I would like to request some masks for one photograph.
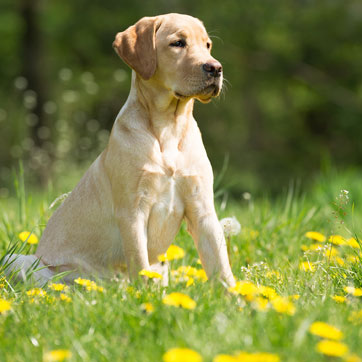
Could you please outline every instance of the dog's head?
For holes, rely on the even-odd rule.
[[[168,14],[155,17],[145,17],[124,31],[117,34],[113,46],[120,57],[145,80],[154,80],[170,91],[178,99],[196,98],[203,102],[208,102],[213,97],[219,95],[222,85],[222,65],[210,55],[212,43],[201,21],[191,16],[178,14]]]

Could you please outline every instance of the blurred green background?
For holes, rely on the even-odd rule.
[[[5,198],[12,194],[13,171],[23,159],[27,183],[42,188],[72,174],[81,174],[105,147],[114,119],[125,101],[130,87],[130,70],[115,54],[111,45],[116,33],[135,23],[140,17],[172,12],[188,13],[202,20],[214,41],[213,54],[223,64],[227,88],[219,99],[207,105],[197,104],[195,112],[208,154],[217,175],[226,167],[223,184],[235,198],[247,191],[255,194],[263,192],[278,193],[294,179],[307,186],[321,170],[338,169],[358,169],[362,161],[362,6],[361,0],[279,1],[231,0],[215,1],[197,0],[125,0],[89,1],[1,0],[0,12],[0,197]]]

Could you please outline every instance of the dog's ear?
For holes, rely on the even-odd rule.
[[[155,73],[157,65],[156,57],[155,38],[156,32],[160,25],[160,19],[157,17],[144,17],[137,22],[136,24],[131,26],[123,32],[117,33],[115,40],[113,43],[113,47],[122,60],[138,73],[143,78],[146,80],[150,79]]]

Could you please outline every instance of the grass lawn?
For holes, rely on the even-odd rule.
[[[230,361],[362,361],[362,295],[362,271],[359,239],[362,235],[362,174],[351,171],[340,173],[334,171],[319,177],[307,191],[298,191],[298,187],[290,187],[280,198],[254,197],[221,203],[217,200],[219,218],[235,216],[243,227],[239,234],[231,237],[231,259],[233,271],[239,283],[233,291],[228,291],[220,284],[204,280],[195,247],[184,225],[173,243],[185,251],[184,257],[170,261],[172,272],[170,285],[165,288],[150,280],[145,284],[139,282],[131,285],[120,275],[113,279],[73,285],[62,291],[53,290],[49,285],[40,290],[34,289],[32,285],[12,284],[1,278],[0,286],[0,361],[142,361]],[[18,240],[21,232],[32,231],[39,237],[52,211],[48,207],[56,197],[70,190],[60,186],[42,194],[28,190],[24,193],[21,176],[12,197],[0,202],[0,256],[4,254],[7,246]],[[165,353],[174,347],[191,349],[198,354],[181,350],[176,359]],[[180,297],[177,301],[167,296],[174,292],[184,293],[196,303]],[[318,232],[327,237],[325,241],[312,240],[319,235],[305,233],[312,231]],[[22,252],[33,253],[37,245],[27,244]],[[55,350],[67,350],[58,354],[48,354]],[[182,306],[169,305],[170,301]],[[314,323],[323,321],[329,325]],[[187,269],[181,266],[193,266]],[[345,189],[350,193],[340,192]]]

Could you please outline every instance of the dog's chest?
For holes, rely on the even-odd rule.
[[[147,225],[148,252],[150,263],[157,262],[157,256],[165,252],[179,230],[184,213],[183,188],[184,180],[177,158],[173,153],[164,153],[157,161],[144,165],[138,191],[140,196],[140,207],[148,218]]]
[[[139,191],[141,195],[141,202],[145,210],[149,209],[154,212],[157,212],[162,219],[167,216],[176,213],[183,212],[182,202],[181,200],[179,187],[182,183],[182,178],[173,167],[152,167],[144,166],[143,173],[139,186]]]

